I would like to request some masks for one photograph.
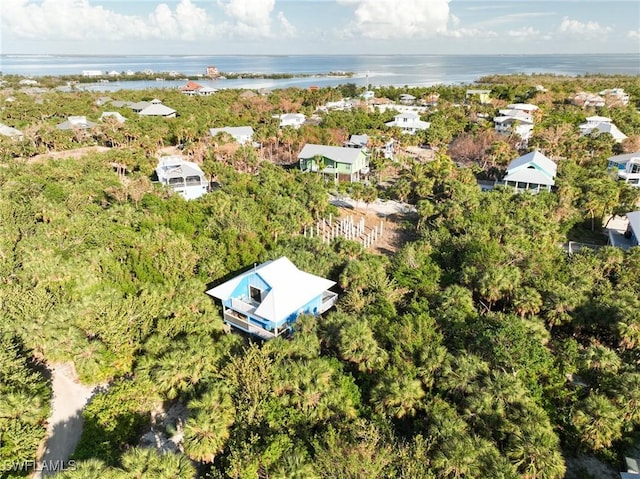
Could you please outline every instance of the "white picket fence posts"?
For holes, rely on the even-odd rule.
[[[365,219],[361,218],[355,222],[353,216],[338,218],[334,221],[331,214],[328,219],[324,218],[316,222],[315,226],[304,227],[304,236],[309,238],[320,237],[323,243],[329,243],[337,238],[343,238],[359,242],[366,248],[373,246],[378,239],[382,237],[384,230],[384,220],[380,220],[379,224],[372,228],[365,225]]]

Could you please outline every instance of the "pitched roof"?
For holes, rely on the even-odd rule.
[[[635,211],[633,212],[629,212],[625,215],[629,221],[629,227],[633,232],[636,238],[640,238],[640,211]]]
[[[101,120],[102,120],[107,117],[111,117],[115,118],[118,122],[123,123],[127,120],[126,119],[123,115],[118,112],[108,111],[106,111],[101,114],[100,119]]]
[[[640,160],[640,151],[629,153],[613,156],[608,158],[608,162],[613,162],[617,164],[624,164],[628,162],[633,159]]]
[[[178,156],[165,156],[160,159],[156,169],[156,173],[160,182],[165,182],[170,178],[182,178],[190,176],[197,176],[204,177],[204,173],[198,165],[192,162],[184,160],[184,159]]]
[[[310,159],[317,155],[325,157],[339,163],[348,164],[352,164],[356,162],[360,156],[364,154],[361,149],[333,146],[313,144],[305,144],[303,148],[298,155],[298,158],[305,159]]]
[[[290,316],[295,313],[312,300],[333,286],[335,282],[300,270],[287,258],[283,256],[276,260],[266,262],[206,292],[209,295],[224,301],[231,299],[233,292],[245,277],[257,274],[270,288],[255,311],[257,315],[275,323],[282,323]]]
[[[94,128],[97,124],[91,121],[87,120],[85,116],[69,116],[67,120],[57,125],[57,128],[61,130],[84,129]]]
[[[2,124],[0,124],[0,135],[17,138],[23,136],[23,132],[15,128]]]
[[[364,147],[367,146],[369,140],[369,136],[366,134],[353,134],[355,135],[351,135],[347,143],[347,144],[356,146],[360,147]]]
[[[250,126],[240,126],[238,127],[228,127],[212,128],[209,130],[212,137],[222,132],[225,132],[234,137],[243,136],[249,137],[253,136],[254,132],[253,128]]]
[[[557,170],[557,164],[538,151],[533,151],[514,160],[508,165],[507,171],[508,175],[513,170],[520,168],[531,163],[533,163],[543,170],[550,174],[554,178]]]
[[[195,91],[200,89],[204,87],[201,85],[193,81],[188,81],[186,85],[182,86],[181,89],[183,91]]]
[[[176,114],[176,110],[166,106],[159,103],[152,103],[140,111],[139,110],[139,114],[145,116],[170,116]]]

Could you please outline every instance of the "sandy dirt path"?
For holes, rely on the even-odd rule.
[[[91,386],[86,386],[79,383],[72,363],[52,364],[52,387],[53,391],[52,406],[52,413],[48,420],[47,437],[40,457],[39,466],[34,478],[51,475],[65,465],[73,452],[82,433],[83,421],[81,412],[92,395],[95,388]]]

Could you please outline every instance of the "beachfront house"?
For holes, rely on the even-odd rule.
[[[300,314],[320,315],[335,304],[338,295],[329,290],[336,282],[299,270],[286,256],[276,260],[268,261],[245,272],[207,291],[206,294],[223,302],[223,321],[230,326],[266,340],[280,336],[289,332]]]
[[[428,129],[431,123],[421,120],[418,114],[414,112],[404,112],[395,116],[393,121],[387,122],[385,126],[392,127],[396,127],[401,129],[403,134],[414,134],[418,131]]]
[[[192,81],[188,81],[186,85],[182,86],[180,89],[182,93],[188,96],[190,96],[197,95],[199,90],[203,88],[203,85],[201,85],[196,82]]]
[[[532,135],[534,124],[533,116],[531,114],[519,109],[508,108],[499,110],[499,115],[493,118],[495,131],[500,134],[505,135],[517,134],[522,139],[521,146],[525,146]]]
[[[592,116],[586,118],[586,122],[579,125],[578,127],[582,136],[605,133],[607,133],[611,135],[616,143],[620,143],[628,137],[620,131],[610,118],[602,116]]]
[[[416,99],[416,97],[410,94],[405,93],[401,93],[398,98],[400,102],[401,103],[407,105],[411,105],[415,103]]]
[[[87,120],[86,116],[69,116],[67,120],[57,125],[58,130],[79,130],[90,129],[96,126],[97,124],[89,120]]]
[[[630,99],[630,95],[621,88],[613,88],[611,89],[606,89],[599,92],[599,95],[603,97],[607,106],[610,107],[628,106]]]
[[[217,90],[213,88],[199,84],[193,81],[188,81],[186,85],[185,85],[180,89],[182,93],[188,96],[209,96],[215,93]]]
[[[161,100],[157,99],[154,99],[150,101],[143,101],[132,103],[128,105],[132,110],[142,116],[158,116],[168,118],[173,118],[177,116],[177,111],[162,104]],[[114,102],[112,103],[115,107]]]
[[[313,144],[305,144],[298,156],[300,170],[304,172],[316,172],[322,174],[336,182],[341,181],[346,181],[353,182],[358,181],[369,173],[369,160],[365,151],[361,148],[355,148],[332,146]]]
[[[504,185],[511,187],[520,192],[525,191],[536,193],[540,191],[551,191],[555,184],[555,180],[557,169],[557,164],[538,151],[533,151],[514,160],[509,164],[505,176],[502,181]]]
[[[301,127],[305,123],[306,119],[305,115],[300,113],[287,113],[280,115],[274,115],[274,118],[280,119],[279,127],[282,128],[289,126],[297,129]]]
[[[199,166],[178,156],[163,156],[160,160],[155,170],[160,183],[168,187],[188,200],[196,199],[205,194],[208,190],[208,183],[203,172]]]
[[[369,136],[365,134],[357,135],[355,134],[350,136],[349,140],[345,142],[345,147],[352,148],[359,148],[363,149],[367,147],[369,140]]]
[[[232,137],[234,141],[241,145],[249,144],[253,144],[253,139],[254,131],[251,126],[242,126],[238,127],[230,127],[212,128],[209,130],[212,137],[214,137],[220,133],[226,133]],[[260,146],[256,144],[255,146]]]
[[[610,171],[614,171],[617,175],[618,180],[624,181],[635,187],[640,187],[640,151],[631,153],[623,154],[608,158],[608,167]]]

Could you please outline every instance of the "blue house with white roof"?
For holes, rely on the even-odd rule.
[[[222,301],[223,309],[223,321],[228,325],[264,339],[272,339],[288,332],[299,315],[304,314],[320,315],[334,305],[338,295],[329,290],[336,282],[299,270],[286,256],[276,260],[268,261],[226,282],[207,291],[207,294]]]

